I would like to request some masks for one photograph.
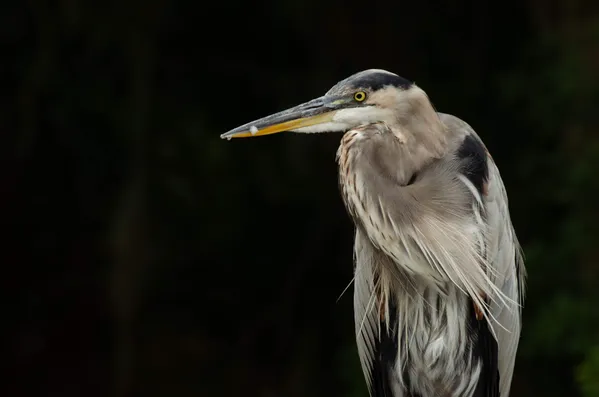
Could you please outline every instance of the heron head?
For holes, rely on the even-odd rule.
[[[384,70],[376,69],[369,69],[355,74],[341,81],[334,86],[323,96],[291,108],[240,126],[221,135],[225,139],[267,135],[287,131],[302,133],[343,132],[361,125],[382,122],[392,123],[397,117],[397,111],[404,93],[415,87],[413,83],[397,75]]]

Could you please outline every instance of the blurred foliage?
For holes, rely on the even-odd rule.
[[[599,346],[594,346],[589,352],[586,359],[580,367],[578,373],[578,377],[584,396],[591,396],[591,397],[599,395]]]
[[[568,21],[559,29],[540,35],[538,42],[531,43],[526,50],[526,67],[504,76],[504,98],[514,108],[528,109],[527,119],[538,143],[547,151],[535,155],[525,167],[526,179],[541,175],[552,175],[543,183],[538,183],[531,199],[539,204],[538,213],[554,225],[544,230],[539,228],[526,245],[529,271],[534,274],[536,267],[543,276],[543,283],[531,281],[527,306],[536,308],[528,316],[528,332],[524,333],[520,356],[532,361],[541,357],[553,360],[583,361],[578,378],[585,396],[599,396],[595,383],[599,377],[599,367],[594,356],[599,342],[599,298],[596,242],[599,238],[598,214],[595,196],[599,189],[599,183],[595,175],[599,165],[599,123],[593,114],[599,105],[599,82],[596,77],[599,64],[599,19],[580,15],[581,19]],[[551,268],[555,274],[554,278],[546,274]]]
[[[0,110],[5,135],[2,197],[8,231],[3,261],[10,269],[4,279],[10,301],[8,342],[15,358],[5,396],[125,396],[366,396],[366,392],[354,345],[351,288],[337,301],[352,276],[352,226],[339,199],[334,158],[340,136],[283,134],[249,141],[220,141],[220,133],[245,122],[324,93],[333,83],[363,68],[384,68],[413,79],[426,90],[438,109],[467,120],[484,139],[499,166],[507,186],[514,223],[525,250],[529,279],[523,334],[511,396],[599,396],[599,252],[599,209],[597,205],[599,157],[599,3],[592,0],[473,2],[415,2],[301,1],[256,3],[239,1],[205,3],[161,0],[101,4],[68,0],[55,3],[40,1],[7,4],[0,16],[0,34],[6,59],[0,79],[14,99]]]

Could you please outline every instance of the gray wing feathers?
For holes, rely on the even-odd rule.
[[[377,321],[378,309],[374,295],[374,273],[375,265],[373,262],[373,254],[369,244],[364,240],[358,228],[356,232],[354,249],[355,263],[354,298],[354,309],[356,338],[358,351],[363,372],[367,382],[368,389],[372,392],[373,382],[372,373],[375,350],[374,352],[374,348],[379,330]]]
[[[497,274],[495,283],[508,298],[519,305],[514,304],[502,305],[495,303],[491,304],[491,312],[502,326],[492,324],[498,340],[498,366],[500,374],[500,390],[501,396],[508,396],[510,389],[521,328],[521,307],[523,300],[525,273],[520,247],[518,242],[509,216],[507,195],[498,170],[493,161],[489,157],[489,190],[486,204],[487,220],[490,232],[489,261],[494,264]]]
[[[509,300],[504,302],[493,298],[490,309],[491,314],[497,321],[490,322],[497,338],[498,344],[498,367],[500,375],[500,396],[507,397],[510,389],[521,328],[521,308],[524,298],[524,285],[526,274],[520,247],[511,220],[508,207],[508,197],[498,168],[489,155],[487,161],[489,170],[488,187],[488,192],[485,198],[485,211],[487,227],[487,260],[494,270],[492,277],[494,283]],[[478,137],[475,131],[465,122],[454,116],[440,113],[440,117],[452,134],[462,136],[466,134],[472,134]]]

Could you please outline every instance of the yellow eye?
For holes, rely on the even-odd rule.
[[[366,98],[366,94],[364,92],[360,91],[354,94],[354,99],[359,102],[361,102],[365,100]]]

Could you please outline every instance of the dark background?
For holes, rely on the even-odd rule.
[[[530,284],[512,396],[599,396],[599,195],[599,4],[596,0],[420,1],[230,1],[208,2],[153,0],[142,2],[29,1],[7,3],[0,14],[0,39],[3,47],[0,80],[7,103],[2,108],[1,201],[6,232],[2,251],[4,303],[2,328],[8,347],[3,396],[224,396],[271,397],[366,396],[353,339],[352,289],[336,301],[351,279],[353,232],[337,190],[335,152],[341,136],[285,134],[247,140],[221,141],[218,135],[235,126],[320,95],[339,80],[362,69],[384,68],[413,80],[427,92],[438,109],[466,119],[483,138],[499,166],[508,189],[513,220],[525,250]]]

